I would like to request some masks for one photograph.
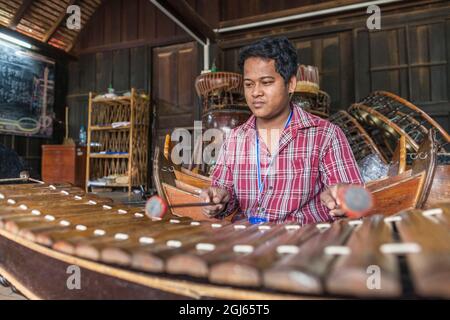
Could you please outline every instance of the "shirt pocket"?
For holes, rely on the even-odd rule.
[[[288,175],[292,176],[292,181],[288,182],[290,189],[290,193],[292,197],[300,199],[303,205],[313,196],[315,191],[315,187],[317,183],[318,175],[318,165],[316,159],[312,157],[313,158],[299,158],[291,160],[291,170],[288,170]]]

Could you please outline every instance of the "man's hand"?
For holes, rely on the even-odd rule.
[[[338,189],[345,186],[347,186],[350,184],[337,184],[329,187],[323,191],[320,195],[320,199],[323,205],[324,205],[330,210],[329,214],[332,216],[341,217],[345,216],[345,212],[340,208],[341,204],[339,202],[338,204],[338,199],[337,195],[338,193]]]
[[[229,202],[230,198],[229,192],[225,189],[214,187],[210,187],[205,189],[200,193],[200,197],[203,201],[208,203],[212,203],[212,205],[203,207],[202,211],[206,216],[211,217],[215,216],[222,212],[225,207],[224,202]]]

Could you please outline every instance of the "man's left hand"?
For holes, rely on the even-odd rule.
[[[338,203],[338,199],[337,195],[338,193],[338,189],[345,186],[347,186],[350,184],[337,184],[327,187],[320,195],[320,199],[323,205],[324,205],[330,210],[329,214],[332,216],[337,217],[343,217],[345,216],[345,212],[341,209],[340,205],[342,204]]]

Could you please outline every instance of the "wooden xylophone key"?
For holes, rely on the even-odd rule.
[[[113,239],[120,240],[124,240],[118,235],[118,239],[114,238],[116,234],[122,234],[137,236],[139,232],[150,231],[162,225],[165,222],[159,221],[151,221],[145,218],[134,216],[131,222],[124,223],[123,220],[119,221],[114,220],[109,223],[105,223],[100,225],[96,223],[92,224],[81,224],[63,232],[53,232],[46,237],[51,237],[54,243],[52,247],[57,250],[71,254],[75,254],[77,249],[82,256],[95,260],[100,259],[101,247]]]
[[[101,238],[79,239],[72,239],[76,242],[75,253],[80,256],[91,259],[98,260],[101,258],[102,250],[121,243],[130,241],[131,236],[131,242],[135,242],[137,238],[142,236],[151,237],[151,234],[156,232],[167,238],[177,236],[190,235],[197,232],[196,227],[191,226],[188,222],[173,224],[171,223],[163,223],[156,226],[155,222],[148,220],[141,223],[132,225],[128,223],[128,224],[119,225],[114,227],[102,227],[109,234]],[[129,256],[114,256],[114,263],[130,264],[131,260]],[[152,260],[150,261],[152,265],[158,272],[162,265]]]
[[[235,235],[234,226],[230,224],[218,227],[222,224],[207,222],[202,222],[202,227],[198,228],[191,234],[175,234],[171,235],[163,234],[154,237],[154,242],[147,246],[141,246],[128,249],[132,254],[132,265],[135,269],[150,271],[155,270],[154,265],[154,261],[164,264],[167,272],[167,260],[176,255],[183,254],[189,251],[205,248],[210,248],[221,242],[228,240]],[[182,270],[191,269],[191,266],[184,264]],[[192,268],[194,273],[204,272],[198,269]]]
[[[73,185],[68,183],[51,184],[45,183],[42,184],[38,183],[31,183],[29,184],[12,184],[0,185],[0,193],[4,191],[13,190],[27,190],[28,192],[32,192],[37,190],[44,189],[66,188],[73,187]]]
[[[145,220],[141,208],[136,208],[129,210],[118,209],[114,210],[106,210],[102,208],[93,209],[76,212],[72,211],[62,211],[56,210],[51,214],[48,212],[25,219],[7,221],[5,225],[6,229],[12,232],[16,232],[21,236],[29,240],[38,242],[45,245],[50,246],[55,242],[51,235],[52,232],[64,231],[70,228],[84,228],[78,226],[100,226],[103,224],[109,224],[130,223],[137,220],[141,221]]]
[[[211,266],[220,262],[226,261],[231,258],[235,258],[238,254],[242,257],[253,252],[259,246],[272,238],[277,236],[283,232],[283,225],[276,225],[272,226],[266,225],[254,225],[237,233],[228,241],[221,241],[215,244],[214,249],[202,252],[198,250],[192,250],[169,258],[167,262],[167,271],[172,272],[176,271],[181,274],[191,275],[197,277],[205,277],[209,276]],[[185,265],[184,269],[179,265]]]
[[[430,211],[411,210],[407,212],[401,213],[399,221],[395,222],[397,228],[402,242],[396,246],[383,246],[381,251],[388,252],[392,252],[398,254],[405,254],[412,278],[414,286],[414,290],[418,295],[422,295],[428,297],[439,297],[450,298],[450,230],[448,226],[430,215]]]
[[[294,254],[298,252],[300,244],[306,241],[321,231],[314,225],[308,225],[301,228],[299,225],[284,225],[284,233],[267,241],[255,249],[255,251],[249,254],[244,256],[236,254],[236,256],[226,261],[214,264],[210,269],[209,279],[211,282],[234,285],[249,286],[257,287],[262,285],[262,272],[271,266],[281,257],[288,254]]]
[[[125,241],[110,243],[106,243],[101,250],[101,260],[108,263],[114,263],[133,266],[134,268],[145,271],[161,272],[165,263],[158,253],[166,249],[168,250],[182,246],[190,241],[194,241],[205,234],[210,223],[206,222],[199,222],[193,225],[188,221],[181,223],[175,223],[167,221],[162,221],[159,227],[150,229],[147,228],[131,234],[129,238]],[[168,243],[174,246],[167,246]]]
[[[40,216],[43,211],[52,212],[65,212],[67,213],[75,211],[79,211],[84,212],[92,210],[92,206],[105,204],[106,205],[110,203],[110,201],[99,199],[92,200],[92,197],[80,197],[80,201],[73,202],[67,201],[58,201],[54,202],[42,201],[37,202],[35,201],[21,200],[13,203],[9,203],[0,210],[0,228],[4,228],[5,221],[32,220],[39,220],[38,216]],[[13,228],[12,232],[17,232]]]
[[[6,200],[9,198],[29,198],[27,197],[35,198],[41,196],[49,196],[67,193],[70,193],[76,195],[84,195],[85,191],[80,188],[76,187],[69,187],[65,188],[57,188],[53,189],[49,188],[35,190],[31,192],[27,190],[12,190],[0,191],[0,200]]]
[[[336,255],[343,254],[347,254],[350,250],[344,245],[354,228],[354,226],[343,220],[330,224],[324,231],[305,242],[301,245],[299,253],[287,256],[276,262],[274,266],[265,271],[263,276],[265,286],[272,289],[296,292],[320,294],[324,291],[323,284],[323,280],[329,270],[331,264],[335,259]]]
[[[242,224],[233,224],[220,229],[220,233],[214,237],[210,237],[199,242],[192,246],[184,247],[183,249],[170,251],[170,256],[166,254],[164,257],[166,261],[166,272],[173,274],[180,274],[206,278],[208,275],[208,266],[202,259],[202,257],[213,251],[217,254],[219,254],[227,249],[223,245],[225,240],[234,239],[239,239],[246,235],[249,229],[251,233],[257,230],[257,226],[246,223]],[[165,252],[159,253],[161,256]]]
[[[348,240],[347,246],[350,250],[349,254],[338,257],[338,258],[332,269],[326,278],[326,288],[329,293],[346,295],[392,297],[398,296],[402,293],[402,289],[397,258],[394,256],[383,254],[380,250],[380,246],[385,243],[389,243],[394,241],[392,233],[392,226],[384,220],[384,216],[380,215],[375,215],[364,219],[361,221],[356,220],[348,223],[363,223],[357,227]],[[380,273],[379,283],[368,284],[369,275],[374,271]]]
[[[130,210],[134,212],[143,211],[139,208],[134,208],[127,210],[119,208],[112,211],[113,207],[106,205],[86,205],[80,204],[75,207],[51,208],[40,208],[32,207],[24,210],[17,208],[18,212],[7,215],[0,216],[4,225],[5,229],[13,233],[18,233],[32,241],[36,241],[34,235],[34,231],[38,232],[48,230],[54,228],[64,228],[65,224],[59,224],[62,220],[74,224],[76,219],[93,220],[94,222],[104,220],[117,215],[126,214]],[[46,244],[50,245],[51,243]]]

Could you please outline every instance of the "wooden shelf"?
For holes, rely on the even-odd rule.
[[[108,154],[94,153],[90,153],[89,156],[91,158],[102,158],[109,159],[109,158],[113,159],[118,158],[116,159],[125,158],[129,158],[129,154]]]
[[[111,105],[120,104],[127,105],[131,105],[131,97],[125,96],[119,96],[115,98],[104,98],[92,99],[92,103],[95,104],[106,104]]]
[[[86,183],[108,176],[117,175],[126,175],[129,181],[125,184],[105,184],[104,186],[92,185],[92,187],[127,187],[130,195],[132,187],[147,186],[148,154],[148,135],[150,120],[149,99],[137,93],[136,89],[132,87],[130,96],[118,96],[114,98],[104,98],[94,99],[95,95],[92,91],[89,95],[88,127],[87,134],[87,147]],[[99,153],[98,150],[120,150],[127,153],[121,154],[111,154]],[[92,140],[101,145],[101,149],[91,147]],[[126,123],[127,125],[113,128],[114,123]],[[92,154],[92,150],[97,151]]]
[[[110,125],[106,126],[91,126],[91,130],[93,131],[106,130],[128,130],[132,127],[130,125],[117,127],[113,127]]]

